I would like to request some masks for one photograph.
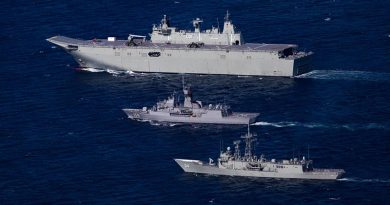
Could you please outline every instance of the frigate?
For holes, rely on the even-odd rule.
[[[306,179],[334,180],[339,178],[346,172],[342,169],[321,169],[313,168],[313,161],[302,157],[302,159],[295,158],[288,160],[276,160],[274,159],[268,160],[262,155],[258,158],[253,152],[253,141],[255,141],[254,135],[250,133],[248,127],[248,134],[241,136],[245,142],[245,151],[243,156],[241,155],[239,147],[241,140],[234,141],[235,149],[233,153],[228,146],[225,151],[221,151],[216,164],[210,157],[208,162],[204,162],[199,160],[185,159],[174,159],[177,163],[185,172],[194,173],[216,175],[241,176],[250,177],[279,178]]]
[[[168,122],[175,123],[198,123],[221,124],[249,124],[255,122],[256,118],[258,117],[259,113],[232,112],[230,106],[225,104],[221,104],[212,105],[214,104],[204,105],[200,100],[194,101],[192,98],[192,91],[190,86],[184,86],[184,82],[183,85],[184,103],[179,102],[179,96],[175,92],[166,99],[158,102],[151,108],[144,107],[141,109],[122,109],[127,114],[129,118],[137,120],[146,121]]]
[[[290,77],[310,72],[310,60],[312,52],[298,51],[296,44],[289,44],[245,43],[243,36],[235,27],[227,12],[224,20],[222,32],[219,27],[212,27],[211,29],[201,30],[203,19],[195,18],[192,22],[195,30],[181,30],[171,25],[169,20],[165,14],[158,26],[154,25],[147,41],[146,36],[130,34],[127,39],[120,40],[115,37],[109,37],[102,39],[83,40],[61,36],[54,36],[46,40],[65,49],[77,62],[83,68],[92,68],[117,70],[146,73],[182,73],[205,74],[217,74],[247,76],[286,76]]]

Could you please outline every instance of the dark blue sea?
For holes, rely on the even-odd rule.
[[[226,0],[200,1],[179,0],[163,1],[102,0],[90,1],[55,1],[47,0],[13,1],[5,0],[0,3],[0,204],[390,204],[390,1],[321,0],[283,1]],[[167,74],[132,74],[117,72],[81,72],[75,70],[78,66],[70,55],[44,40],[58,34],[76,38],[90,39],[111,36],[126,39],[129,33],[145,35],[151,31],[152,24],[159,22],[163,14],[169,15],[173,24],[181,28],[192,29],[190,21],[197,16],[205,20],[204,29],[217,24],[217,19],[222,20],[226,10],[230,11],[233,22],[243,32],[246,42],[285,43],[299,44],[302,50],[316,52],[312,62],[314,72],[297,78],[186,75],[186,82],[193,85],[194,97],[206,103],[226,102],[236,111],[260,112],[261,116],[251,130],[259,135],[255,152],[277,159],[306,155],[308,146],[316,168],[342,168],[347,171],[343,179],[335,181],[288,180],[209,176],[186,174],[174,163],[173,158],[185,158],[206,160],[218,157],[221,140],[227,146],[247,130],[245,126],[214,126],[166,125],[132,121],[122,112],[122,108],[150,106],[181,88],[181,75]]]

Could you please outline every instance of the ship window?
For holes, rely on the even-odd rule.
[[[126,54],[129,56],[131,56],[131,53],[129,52]]]
[[[120,56],[120,52],[115,52],[115,56]]]
[[[167,56],[171,56],[170,52],[169,54],[168,52]]]
[[[247,56],[247,59],[251,59],[251,56]]]
[[[222,59],[225,59],[226,57],[226,55],[220,55],[221,60]]]

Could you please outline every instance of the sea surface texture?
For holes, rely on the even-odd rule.
[[[234,1],[230,0],[198,1],[181,0],[163,1],[102,0],[90,1],[54,1],[46,0],[12,1],[4,0],[0,5],[0,204],[390,204],[390,1],[318,0],[299,0]],[[185,75],[185,81],[193,86],[194,97],[206,104],[219,102],[229,104],[236,111],[260,112],[261,116],[251,129],[258,134],[256,152],[270,158],[280,159],[306,155],[308,146],[316,168],[341,168],[347,171],[343,179],[335,181],[288,180],[211,176],[186,174],[174,163],[173,158],[185,158],[205,160],[218,157],[221,141],[227,147],[247,131],[245,126],[231,126],[162,124],[132,121],[122,112],[122,108],[150,106],[181,89],[181,75],[169,74],[137,74],[107,70],[84,72],[75,70],[78,66],[71,56],[44,40],[58,34],[81,39],[105,38],[110,35],[126,39],[129,33],[143,35],[150,33],[153,22],[158,24],[163,14],[170,16],[172,24],[184,29],[192,29],[191,20],[196,17],[204,18],[204,29],[221,23],[226,10],[230,11],[232,20],[242,32],[247,42],[284,43],[298,44],[302,50],[316,52],[312,63],[314,71],[297,78]]]

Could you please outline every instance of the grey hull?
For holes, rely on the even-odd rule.
[[[90,40],[81,40],[60,36],[56,36],[46,40],[67,50],[82,67],[98,68],[129,71],[147,73],[181,73],[204,74],[212,74],[254,76],[281,76],[290,77],[302,74],[310,71],[310,61],[311,53],[298,53],[293,56],[286,58],[282,58],[278,57],[280,50],[290,46],[282,44],[248,44],[233,46],[206,45],[201,48],[189,48],[185,45],[171,44],[162,44],[147,42],[140,46],[134,47],[126,46],[127,41],[121,40],[110,42],[102,40],[97,43]],[[158,56],[150,56],[151,53],[158,53]]]
[[[344,171],[340,170],[328,169],[314,169],[313,171],[301,173],[292,174],[288,173],[268,172],[260,171],[242,170],[232,169],[225,169],[219,168],[214,165],[205,164],[198,160],[179,159],[175,159],[176,162],[185,172],[192,173],[206,174],[215,175],[238,176],[249,177],[276,178],[305,179],[328,180],[334,180],[339,178],[343,175]]]
[[[193,123],[216,124],[243,124],[247,125],[255,122],[258,115],[258,113],[232,113],[231,116],[219,118],[220,117],[204,117],[176,116],[172,116],[168,113],[164,112],[150,114],[139,109],[123,109],[129,118],[137,120],[154,121],[162,122],[183,123]]]

